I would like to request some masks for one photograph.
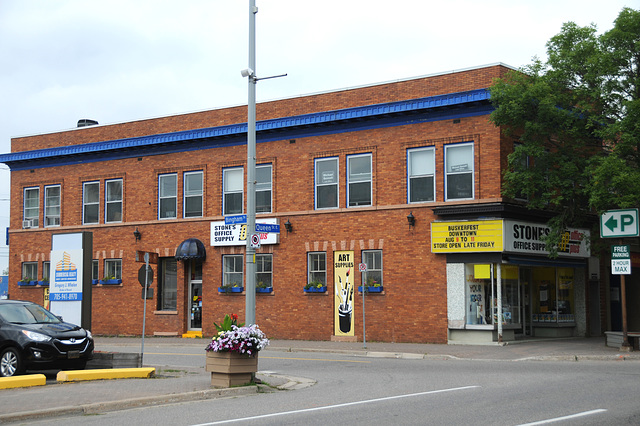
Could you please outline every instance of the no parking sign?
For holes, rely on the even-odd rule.
[[[251,247],[254,248],[259,248],[260,246],[260,238],[259,234],[255,233],[251,235]]]
[[[360,263],[359,266],[359,271],[362,272],[366,272],[367,268],[367,267],[366,263]]]

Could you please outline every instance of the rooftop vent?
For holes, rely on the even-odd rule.
[[[90,119],[79,119],[77,123],[77,127],[84,127],[88,126],[97,125],[99,124],[98,121]]]

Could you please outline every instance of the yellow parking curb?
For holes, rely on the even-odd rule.
[[[46,384],[46,379],[45,375],[41,374],[31,374],[33,375],[28,375],[8,377],[4,377],[0,378],[0,389],[5,389],[23,387],[37,386],[41,386]]]
[[[113,379],[128,378],[147,378],[155,376],[155,368],[151,367],[142,368],[127,368],[105,369],[82,370],[60,371],[57,375],[57,381],[60,382],[78,381],[95,380]]]

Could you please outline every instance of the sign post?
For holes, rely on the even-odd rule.
[[[366,338],[365,315],[365,280],[361,280],[362,282],[362,305],[363,311],[362,309],[363,315],[363,348],[367,349],[366,348]],[[365,273],[367,269],[367,267],[366,263],[362,262],[363,263],[359,263],[359,270],[361,274]]]
[[[620,238],[620,244],[623,237],[635,237],[639,236],[638,209],[621,209],[607,211],[602,214],[600,222],[600,229],[602,238]],[[611,264],[612,274],[620,275],[621,291],[623,340],[620,350],[630,351],[631,347],[628,341],[626,300],[626,288],[625,275],[631,274],[630,250],[628,245],[621,244],[612,246],[611,251]]]

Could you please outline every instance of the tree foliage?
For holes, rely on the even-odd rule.
[[[629,8],[623,8],[610,31],[598,35],[595,25],[581,27],[572,22],[565,23],[559,33],[547,42],[547,60],[533,59],[532,63],[497,80],[491,88],[491,98],[495,108],[490,119],[519,142],[510,156],[504,176],[503,195],[510,198],[526,198],[531,209],[551,209],[557,215],[551,222],[552,232],[547,242],[554,246],[561,231],[569,225],[585,226],[589,216],[609,209],[638,207],[640,201],[640,12]]]

